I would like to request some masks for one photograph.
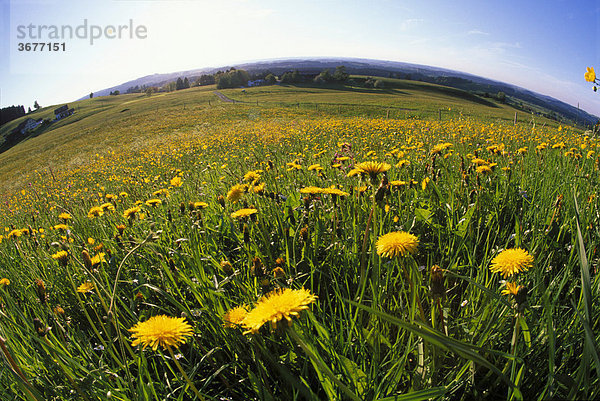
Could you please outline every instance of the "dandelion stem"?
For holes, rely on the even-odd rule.
[[[188,376],[185,372],[175,356],[170,346],[166,346],[172,359],[187,383],[190,387],[198,399],[203,400],[204,400],[204,398],[199,392],[195,386],[191,381]]]
[[[360,401],[360,398],[355,394],[343,383],[336,377],[329,367],[325,365],[325,363],[312,351],[307,343],[290,327],[286,327],[286,330],[288,333],[298,344],[309,357],[329,379],[339,386],[342,391],[351,399],[355,401]]]

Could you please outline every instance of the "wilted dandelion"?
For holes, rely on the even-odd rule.
[[[277,322],[285,318],[290,326],[292,322],[292,317],[297,317],[302,310],[308,309],[308,305],[316,300],[317,297],[311,294],[309,290],[303,289],[295,290],[287,288],[272,291],[261,298],[256,305],[246,316],[241,323],[246,330],[243,334],[256,333],[265,323],[270,322],[272,329],[276,328]]]

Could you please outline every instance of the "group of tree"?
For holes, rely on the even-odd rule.
[[[188,79],[186,76],[183,80],[180,78],[177,79],[175,87],[176,90],[180,90],[190,88],[190,84]]]
[[[120,95],[120,91],[118,90],[114,90],[116,91],[111,91],[109,94],[109,95],[114,96]]]
[[[195,86],[202,86],[211,85],[215,84],[215,76],[211,74],[204,74],[199,77],[194,81]]]
[[[281,77],[281,82],[285,84],[291,84],[300,83],[304,82],[304,78],[297,69],[292,72],[285,72]],[[274,79],[275,77],[271,74],[269,75]],[[266,82],[266,78],[265,76],[265,80]],[[273,79],[269,79],[270,81]]]
[[[218,71],[215,75],[215,81],[218,89],[233,88],[244,86],[246,86],[250,78],[250,77],[247,71],[240,69],[232,68],[225,72]]]
[[[25,110],[23,105],[18,106],[13,106],[5,107],[0,109],[0,126],[8,122],[25,115]]]
[[[322,71],[314,78],[314,82],[319,84],[328,83],[344,83],[348,81],[349,75],[346,70],[345,66],[341,65],[342,66],[337,66],[333,74],[331,74],[330,70],[326,69]]]
[[[364,85],[365,87],[370,88],[382,89],[385,88],[385,84],[383,80],[379,79],[376,79],[372,77],[369,77],[365,80]]]

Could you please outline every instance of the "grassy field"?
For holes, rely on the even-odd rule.
[[[0,208],[0,384],[0,399],[57,400],[188,400],[347,400],[594,399],[600,396],[600,277],[597,273],[600,250],[600,218],[598,197],[599,143],[574,129],[536,120],[512,125],[513,110],[501,104],[488,105],[442,88],[388,88],[384,92],[279,86],[221,91],[241,103],[221,103],[207,86],[157,96],[126,95],[75,102],[77,113],[50,131],[26,141],[0,155],[3,199]],[[438,122],[441,107],[451,110]]]

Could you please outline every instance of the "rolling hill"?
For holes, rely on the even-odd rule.
[[[382,77],[397,78],[434,83],[460,89],[483,96],[504,92],[508,100],[521,110],[573,124],[592,125],[599,121],[597,117],[557,99],[530,91],[520,87],[457,71],[435,67],[401,62],[354,58],[314,58],[308,59],[296,58],[292,59],[258,61],[214,68],[204,68],[164,74],[155,74],[143,77],[109,88],[95,91],[96,96],[104,96],[118,89],[122,94],[129,88],[137,86],[159,86],[175,80],[179,77],[187,77],[191,80],[204,74],[212,74],[232,68],[243,69],[252,74],[260,74],[268,71],[276,75],[280,75],[288,71],[297,70],[304,74],[316,74],[325,69],[334,70],[336,66],[344,65],[350,74]]]

